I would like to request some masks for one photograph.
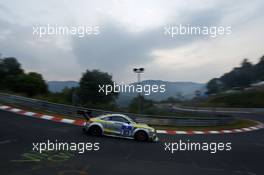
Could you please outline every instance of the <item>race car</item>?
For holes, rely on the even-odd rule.
[[[96,117],[88,118],[88,119],[84,126],[83,131],[91,135],[98,136],[104,135],[108,136],[112,136],[126,138],[135,139],[139,141],[158,141],[158,138],[155,129],[145,124],[137,123],[127,116],[122,114],[107,114]]]

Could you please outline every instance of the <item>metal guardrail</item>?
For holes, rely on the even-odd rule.
[[[171,108],[175,110],[176,111],[180,111],[199,112],[203,113],[204,112],[214,113],[231,114],[241,114],[260,113],[264,113],[264,108],[233,108],[215,107],[191,107],[187,106],[171,105]]]
[[[78,113],[78,111],[82,111],[91,110],[94,117],[95,116],[111,113],[116,113],[118,112],[100,110],[96,109],[87,108],[61,104],[48,102],[46,101],[35,99],[14,95],[4,93],[0,93],[0,101],[4,103],[16,105],[22,107],[45,111],[54,113],[73,117],[82,118]],[[223,125],[228,124],[234,121],[234,117],[229,117],[223,116],[219,117],[215,116],[202,118],[192,117],[184,117],[168,116],[150,115],[146,115],[127,113],[119,112],[127,115],[135,120],[135,121],[152,125],[157,125],[180,126],[208,126]]]

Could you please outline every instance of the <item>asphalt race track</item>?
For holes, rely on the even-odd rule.
[[[82,134],[81,127],[60,123],[22,116],[10,112],[0,111],[0,174],[3,175],[26,175],[30,174],[39,175],[101,175],[99,174],[108,175],[139,175],[143,174],[152,175],[197,175],[247,175],[264,174],[264,129],[251,132],[232,134],[204,135],[159,135],[160,142],[156,143],[142,143],[132,140],[104,137],[93,137]],[[32,142],[47,142],[48,139],[52,141],[58,140],[64,142],[100,142],[100,150],[87,152],[83,154],[62,151],[58,152],[40,153],[32,151]],[[164,142],[176,142],[180,140],[184,140],[188,139],[193,142],[232,142],[232,150],[219,152],[212,154],[209,152],[196,152],[192,151],[176,152],[172,154],[164,150]]]

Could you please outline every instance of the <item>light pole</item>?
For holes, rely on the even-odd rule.
[[[140,74],[144,72],[145,69],[143,68],[134,68],[133,70],[136,74],[137,72],[137,81],[138,85],[139,85],[141,81],[140,76]],[[138,94],[138,113],[141,113],[142,111],[142,101],[141,96],[139,91]]]

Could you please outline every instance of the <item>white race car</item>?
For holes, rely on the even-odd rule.
[[[133,138],[139,141],[158,141],[158,138],[155,129],[145,124],[137,123],[127,116],[122,114],[107,114],[96,117],[89,118],[85,125],[83,129],[84,132],[92,135],[99,136],[103,135],[120,137],[125,138]]]

